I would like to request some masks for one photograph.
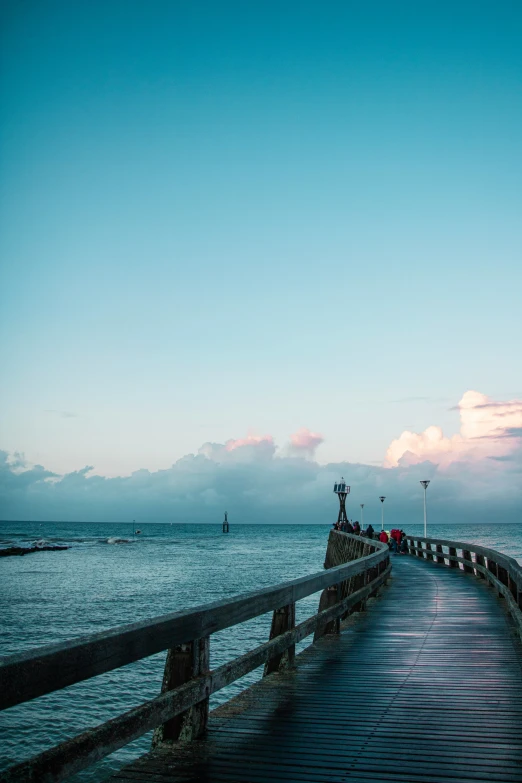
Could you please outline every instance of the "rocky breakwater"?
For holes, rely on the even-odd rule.
[[[60,551],[69,549],[70,547],[66,545],[56,544],[51,544],[47,542],[36,542],[28,546],[12,546],[0,549],[0,557],[15,556],[21,556],[37,552],[48,551]]]

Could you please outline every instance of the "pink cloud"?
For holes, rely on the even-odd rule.
[[[247,446],[260,446],[267,445],[274,446],[274,441],[271,435],[258,436],[250,434],[245,438],[241,439],[230,439],[226,442],[225,447],[227,451],[230,451]]]
[[[324,438],[321,434],[312,432],[309,429],[302,427],[290,436],[291,446],[292,450],[299,452],[306,452],[311,455],[315,452],[316,448],[324,442]]]
[[[405,431],[391,443],[386,453],[385,467],[393,467],[402,464],[414,464],[427,460],[444,467],[456,461],[476,461],[489,457],[501,457],[512,453],[522,442],[522,400],[512,400],[508,402],[496,402],[479,392],[470,390],[464,394],[458,405],[461,423],[460,432],[450,438],[445,436],[439,426],[431,426],[421,433]]]
[[[217,462],[228,461],[255,461],[261,459],[270,459],[274,454],[276,449],[272,435],[257,436],[259,435],[249,434],[244,438],[227,440],[225,444],[213,443],[207,442],[198,450],[198,454]]]

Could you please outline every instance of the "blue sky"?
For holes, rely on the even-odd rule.
[[[303,426],[325,437],[314,457],[321,462],[382,464],[389,444],[405,430],[419,432],[438,424],[449,437],[459,431],[459,413],[452,409],[467,390],[478,390],[498,402],[521,397],[521,246],[522,8],[518,2],[328,2],[324,3],[50,2],[3,3],[1,181],[1,447],[60,474],[91,466],[103,476],[124,475],[141,468],[161,470],[202,445],[269,433],[281,447]]]

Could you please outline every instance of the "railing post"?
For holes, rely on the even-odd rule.
[[[471,551],[467,550],[462,550],[464,560],[472,561]],[[474,574],[474,568],[471,566],[464,563],[464,572]]]
[[[449,556],[451,557],[455,557],[457,556],[457,552],[456,548],[452,547],[449,547]],[[449,567],[452,568],[459,568],[459,564],[457,561],[451,560],[449,562]]]
[[[337,584],[323,590],[320,599],[318,613],[334,605],[339,602],[338,594],[339,592]],[[314,642],[325,635],[340,633],[340,617],[334,620],[329,622],[322,628],[317,628],[314,635]]]
[[[423,543],[421,540],[417,540],[417,548],[418,546],[417,556],[421,558],[424,558],[424,554],[422,550],[423,550],[422,543]]]
[[[475,556],[475,560],[476,564],[480,566],[485,567],[485,563],[484,556],[482,555],[476,554]],[[486,575],[482,572],[477,569],[477,574],[480,578],[484,580],[486,579]]]
[[[498,576],[497,566],[496,562],[491,559],[492,558],[487,558],[486,563],[487,570],[491,573],[496,577]]]
[[[168,650],[167,655],[161,692],[172,690],[194,678],[207,673],[210,667],[209,654],[209,636],[188,643],[179,645]],[[183,741],[189,741],[200,736],[205,732],[207,724],[209,707],[209,697],[159,727],[155,730],[152,741],[153,748],[164,742]]]
[[[443,555],[443,548],[441,544],[436,544],[436,549],[437,553],[436,560],[437,563],[445,565],[445,559]]]
[[[432,552],[432,548],[430,543],[426,543],[426,558],[431,561],[435,560],[434,559]]]
[[[499,568],[497,563],[491,559],[487,557],[487,570],[494,576],[499,580]],[[499,597],[502,595],[501,593],[495,585],[493,585],[495,588]]]
[[[295,602],[274,611],[272,621],[269,640],[271,640],[295,627]],[[290,668],[293,664],[295,656],[295,645],[293,645],[284,652],[272,658],[265,663],[264,672],[263,677],[280,670]]]

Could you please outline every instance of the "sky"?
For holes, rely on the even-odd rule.
[[[176,2],[5,0],[1,10],[0,251],[0,446],[4,454],[5,491],[0,517],[134,516],[133,475],[156,483],[144,502],[152,520],[170,516],[174,481],[182,515],[199,519],[186,460],[208,472],[211,514],[226,500],[243,510],[241,469],[265,476],[253,494],[273,496],[272,512],[293,513],[276,487],[296,471],[312,493],[342,470],[356,474],[367,492],[418,482],[419,463],[441,475],[465,513],[470,513],[469,476],[488,476],[488,502],[516,522],[521,398],[522,183],[522,6],[517,2]],[[494,411],[481,433],[469,436],[470,418]],[[404,510],[412,498],[396,490]],[[80,503],[92,489],[92,506]]]

